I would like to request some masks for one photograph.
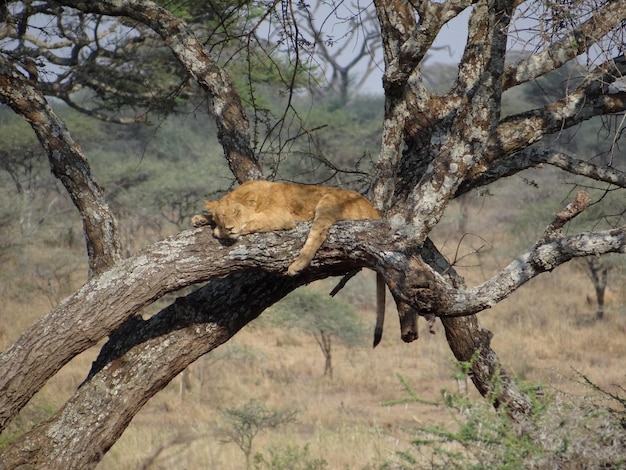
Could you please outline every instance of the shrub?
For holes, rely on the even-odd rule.
[[[504,410],[495,411],[486,400],[473,401],[462,393],[442,389],[442,401],[438,404],[446,407],[454,421],[453,425],[418,426],[410,430],[413,436],[411,449],[396,453],[380,465],[379,469],[413,469],[418,468],[441,469],[536,469],[557,468],[622,469],[626,467],[626,397],[603,390],[580,373],[584,385],[591,389],[591,394],[580,397],[558,392],[548,395],[529,392],[533,399],[533,413],[523,426],[512,422]],[[409,401],[420,400],[409,387]],[[409,384],[402,378],[405,390]],[[535,392],[541,387],[532,387]],[[397,400],[404,403],[408,400]]]

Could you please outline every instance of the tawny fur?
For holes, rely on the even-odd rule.
[[[346,220],[380,219],[379,214],[365,198],[354,192],[337,188],[289,183],[281,183],[258,180],[244,183],[217,201],[204,201],[208,214],[196,215],[192,217],[192,224],[197,227],[210,224],[214,225],[214,236],[220,240],[236,241],[239,236],[253,233],[292,229],[298,222],[313,221],[309,235],[298,257],[289,267],[287,273],[291,276],[295,276],[309,266],[315,254],[326,238],[328,230],[335,222]],[[377,275],[377,319],[375,332],[374,347],[381,340],[384,318],[384,282],[381,275]]]

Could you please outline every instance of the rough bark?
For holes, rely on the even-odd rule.
[[[501,0],[451,1],[442,3],[383,0],[375,2],[381,28],[385,60],[386,107],[381,150],[372,191],[376,205],[387,215],[387,221],[340,224],[333,228],[309,270],[295,279],[283,277],[286,268],[296,256],[308,228],[306,224],[290,232],[249,236],[229,248],[218,244],[207,230],[188,231],[163,241],[125,261],[119,261],[114,219],[110,214],[80,152],[33,85],[34,73],[28,79],[3,60],[0,86],[3,100],[28,119],[49,154],[54,173],[64,181],[85,221],[85,231],[95,253],[110,253],[104,261],[95,262],[91,271],[101,273],[25,333],[0,358],[0,428],[4,426],[61,366],[106,335],[111,335],[83,386],[51,420],[1,450],[0,469],[26,465],[36,468],[89,468],[108,450],[144,403],[196,358],[229,339],[240,328],[289,291],[311,280],[367,267],[382,273],[395,299],[401,319],[401,336],[406,342],[416,339],[418,315],[441,317],[449,344],[458,360],[472,362],[472,379],[480,392],[517,417],[528,412],[530,403],[507,375],[490,346],[491,333],[481,328],[474,314],[493,306],[532,278],[578,256],[626,251],[625,228],[565,237],[559,231],[560,218],[533,248],[479,286],[465,288],[427,237],[455,195],[538,163],[549,163],[570,172],[625,186],[623,173],[578,161],[562,154],[528,147],[549,132],[574,125],[592,116],[626,110],[625,94],[610,87],[626,71],[623,58],[610,59],[596,68],[573,93],[545,107],[502,119],[499,114],[501,90],[544,73],[574,54],[565,43],[554,43],[539,59],[531,58],[505,70],[504,63],[507,30],[513,9],[520,2]],[[137,0],[92,2],[71,0],[56,2],[86,12],[127,17],[154,29],[209,96],[226,157],[235,176],[240,182],[261,177],[258,162],[250,146],[247,119],[226,71],[217,66],[185,24],[151,2]],[[422,82],[420,66],[440,27],[472,4],[468,42],[456,82],[449,94],[443,97],[429,93]],[[593,45],[592,31],[609,31],[626,18],[626,5],[616,0],[598,8],[598,24],[582,23],[575,35]],[[207,286],[177,302],[146,322],[134,316],[141,307],[180,287],[212,280]],[[105,209],[100,219],[91,219],[93,209]]]
[[[121,244],[119,238],[116,219],[106,202],[102,188],[93,180],[90,168],[79,146],[71,137],[63,121],[54,113],[34,82],[25,76],[4,58],[0,57],[0,100],[8,105],[30,124],[47,154],[52,172],[63,184],[67,190],[82,219],[87,246],[90,277],[111,267],[121,259]]]
[[[89,377],[77,392],[49,422],[20,438],[1,454],[0,469],[14,469],[24,465],[36,468],[67,470],[93,468],[109,448],[114,444],[133,417],[150,398],[199,357],[228,340],[241,328],[260,314],[263,310],[295,288],[301,282],[260,273],[241,273],[214,281],[186,297],[177,299],[173,304],[146,321],[137,318],[125,324],[126,334],[125,340],[106,344]],[[251,295],[249,301],[243,307],[240,298]]]
[[[222,246],[213,239],[209,230],[187,231],[158,243],[141,253],[120,263],[103,275],[95,278],[23,334],[16,343],[0,355],[0,423],[3,427],[49,378],[73,357],[93,345],[135,314],[143,306],[170,292],[195,283],[241,271],[261,270],[272,276],[284,274],[310,225],[305,224],[294,231],[272,234],[259,234],[244,238],[235,246]],[[479,286],[467,290],[455,287],[414,256],[407,256],[396,249],[393,237],[389,237],[389,228],[382,222],[344,223],[331,229],[327,243],[323,246],[307,274],[290,284],[291,288],[314,279],[347,272],[361,266],[382,270],[394,296],[421,314],[433,314],[437,316],[463,316],[476,313],[504,298],[534,276],[551,269],[575,256],[585,256],[591,253],[625,252],[625,229],[592,234],[588,238],[568,237],[538,245],[533,251],[512,263],[510,267]],[[239,308],[243,310],[253,297],[240,296]],[[455,338],[468,335],[464,327],[458,329]],[[411,271],[404,270],[408,266],[413,266]]]

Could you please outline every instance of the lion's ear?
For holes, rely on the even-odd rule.
[[[252,192],[248,192],[245,196],[242,201],[243,205],[251,207],[255,207],[257,204],[258,198],[258,194]]]
[[[209,218],[212,220],[216,212],[218,207],[219,201],[212,201],[204,200],[204,205],[209,214]]]

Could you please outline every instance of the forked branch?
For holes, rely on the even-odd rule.
[[[531,279],[543,273],[551,271],[557,267],[577,257],[595,256],[608,253],[626,253],[626,226],[610,230],[594,232],[585,232],[570,236],[562,236],[560,232],[561,227],[583,211],[588,203],[588,195],[584,192],[579,192],[574,201],[562,210],[557,212],[554,219],[545,230],[545,234],[531,250],[516,259],[487,281],[471,289],[456,292],[452,297],[453,301],[443,316],[461,316],[482,311],[493,306],[516,290]]]

